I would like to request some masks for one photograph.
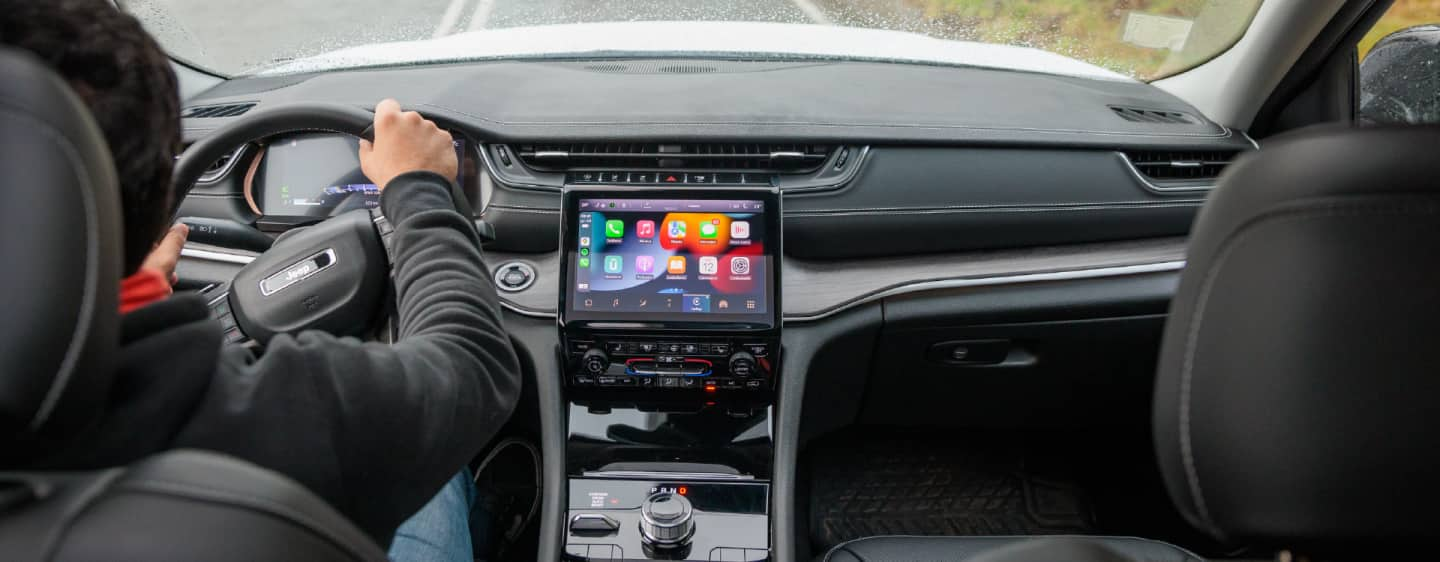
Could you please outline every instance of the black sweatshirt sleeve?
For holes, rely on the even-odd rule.
[[[258,359],[240,348],[227,348],[215,377],[195,416],[179,436],[177,446],[212,449],[238,456],[292,477],[325,499],[385,547],[399,524],[420,508],[495,435],[512,410],[521,388],[518,362],[501,321],[501,308],[470,223],[454,210],[447,180],[433,173],[415,172],[393,179],[382,194],[382,209],[396,229],[393,238],[400,338],[394,344],[368,343],[313,331],[274,338]]]

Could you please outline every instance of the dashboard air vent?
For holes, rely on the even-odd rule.
[[[1119,117],[1128,121],[1137,122],[1171,124],[1196,124],[1196,119],[1187,114],[1179,112],[1116,106],[1109,107]]]
[[[1137,172],[1153,184],[1160,186],[1187,187],[1201,185],[1212,185],[1224,169],[1239,153],[1233,150],[1221,151],[1126,151],[1125,156]]]
[[[255,103],[241,103],[237,104],[231,104],[200,106],[189,107],[183,110],[182,114],[182,118],[225,118],[238,116],[246,112],[255,106]]]
[[[833,150],[834,146],[793,143],[545,143],[513,145],[512,149],[528,167],[543,171],[632,170],[737,171],[784,173],[808,173],[820,169]]]
[[[227,176],[245,153],[250,145],[245,145],[233,151],[226,153],[206,168],[206,169],[197,180],[197,184],[207,184],[215,182]]]

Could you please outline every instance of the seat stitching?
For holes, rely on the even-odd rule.
[[[1191,407],[1194,355],[1205,313],[1205,307],[1220,271],[1241,240],[1258,230],[1261,225],[1272,220],[1303,220],[1344,216],[1383,216],[1434,215],[1438,211],[1434,205],[1422,208],[1404,207],[1395,202],[1357,203],[1325,202],[1286,207],[1260,214],[1241,225],[1224,240],[1215,262],[1207,272],[1196,300],[1195,309],[1187,334],[1182,365],[1178,415],[1181,452],[1188,486],[1191,490],[1197,512],[1212,532],[1217,529],[1209,514],[1195,464],[1191,426]]]

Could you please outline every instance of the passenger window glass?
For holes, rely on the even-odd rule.
[[[1360,100],[1357,118],[1361,124],[1417,124],[1440,123],[1440,0],[1397,0],[1358,45],[1360,61]]]

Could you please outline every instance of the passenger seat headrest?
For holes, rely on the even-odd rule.
[[[1157,376],[1153,423],[1159,460],[1172,499],[1191,523],[1224,541],[1292,549],[1312,556],[1413,544],[1435,533],[1432,507],[1440,503],[1440,368],[1435,355],[1440,343],[1440,127],[1317,130],[1273,142],[1233,164],[1210,195],[1192,230],[1185,269],[1168,317]]]
[[[0,279],[0,439],[0,464],[13,465],[27,444],[63,437],[89,421],[107,392],[118,341],[118,290],[122,266],[122,229],[118,190],[113,163],[103,136],[86,107],[59,77],[29,53],[0,47],[0,155],[0,263],[4,267]]]

